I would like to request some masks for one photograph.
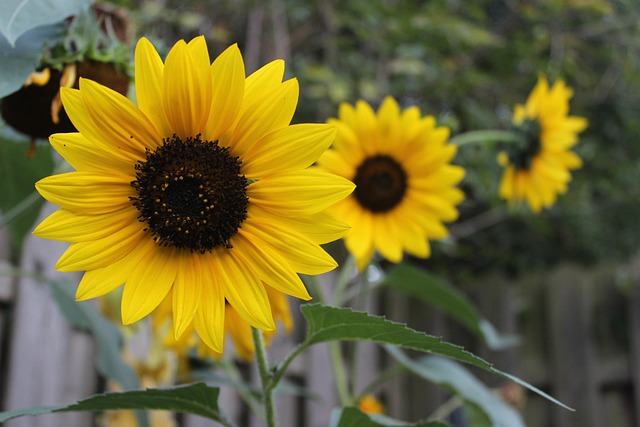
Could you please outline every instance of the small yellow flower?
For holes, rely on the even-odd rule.
[[[370,414],[384,414],[385,410],[384,406],[374,395],[368,394],[363,396],[358,403],[358,407],[362,412]]]
[[[578,116],[569,116],[569,101],[574,92],[560,79],[550,87],[545,77],[541,76],[524,105],[516,105],[513,118],[515,129],[520,136],[520,141],[509,145],[498,155],[498,162],[505,168],[501,181],[499,193],[502,198],[511,202],[526,201],[533,212],[538,213],[543,208],[550,208],[555,202],[558,195],[566,192],[571,178],[571,170],[582,167],[582,160],[571,149],[578,141],[578,133],[584,130],[588,123],[586,119]]]
[[[464,199],[464,193],[455,186],[463,179],[465,172],[461,167],[449,164],[457,151],[457,147],[447,143],[450,132],[447,127],[437,127],[433,116],[422,117],[417,107],[411,107],[402,112],[394,98],[386,97],[376,114],[366,102],[358,101],[355,106],[344,103],[339,108],[338,119],[330,119],[329,123],[337,125],[338,133],[332,149],[326,151],[318,161],[319,167],[353,181],[357,186],[353,193],[332,208],[334,215],[352,227],[345,239],[346,247],[355,257],[359,270],[364,269],[376,251],[391,262],[400,262],[405,251],[414,256],[425,258],[431,254],[428,240],[445,238],[449,233],[443,222],[455,221],[459,214],[455,206]]]
[[[192,325],[204,342],[218,353],[223,351],[225,302],[229,303],[243,320],[257,328],[273,331],[275,324],[266,288],[302,299],[311,298],[297,273],[316,275],[336,268],[336,263],[319,245],[340,238],[348,227],[332,218],[325,210],[352,192],[352,182],[309,166],[329,147],[336,130],[327,124],[290,124],[298,99],[298,82],[294,79],[283,81],[284,63],[277,59],[246,78],[242,56],[237,46],[231,46],[211,63],[204,37],[198,37],[189,42],[178,41],[163,61],[147,38],[140,39],[135,50],[135,77],[137,105],[109,88],[82,78],[78,89],[61,88],[61,96],[66,111],[79,132],[52,135],[49,142],[77,171],[45,178],[35,185],[42,197],[62,207],[36,227],[35,235],[72,243],[56,264],[59,271],[86,271],[76,292],[78,301],[97,297],[124,285],[121,303],[122,323],[129,324],[149,315],[171,291],[173,322],[176,340]]]

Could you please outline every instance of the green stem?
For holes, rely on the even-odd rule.
[[[360,275],[360,284],[358,297],[356,303],[356,310],[361,311],[366,311],[366,306],[369,299],[369,293],[371,288],[371,284],[368,273],[369,264]],[[357,373],[359,345],[356,340],[352,344],[351,361],[349,370],[350,374],[350,383],[353,390],[357,390]]]
[[[309,344],[305,341],[292,350],[290,354],[289,354],[275,371],[272,377],[272,383],[274,388],[275,388],[286,372],[287,368],[293,360],[307,348],[309,347]]]
[[[329,342],[330,351],[330,355],[333,367],[336,389],[342,406],[350,406],[354,403],[348,386],[347,377],[345,371],[344,360],[341,351],[341,342]]]
[[[333,298],[334,304],[336,306],[341,306],[345,301],[344,294],[348,286],[349,282],[350,275],[352,271],[355,267],[355,258],[351,255],[349,255],[346,260],[340,272],[336,282]]]
[[[504,142],[515,142],[520,140],[520,137],[515,133],[510,131],[492,130],[480,130],[476,131],[470,131],[454,136],[448,142],[454,145],[461,146],[479,143],[495,142],[499,141]]]
[[[252,335],[255,348],[256,360],[261,378],[262,390],[262,399],[265,412],[266,421],[268,427],[276,427],[276,417],[273,399],[273,390],[275,386],[274,377],[270,372],[268,364],[267,354],[264,342],[263,334],[261,330],[252,327]]]

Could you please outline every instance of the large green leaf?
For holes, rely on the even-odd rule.
[[[118,392],[98,394],[73,404],[35,407],[0,413],[0,422],[27,415],[35,415],[60,412],[120,410],[124,409],[131,410],[167,410],[182,413],[194,414],[217,421],[223,420],[217,404],[219,389],[202,383],[198,383],[190,385],[163,389],[151,389],[136,391]]]
[[[89,6],[89,0],[2,0],[0,3],[0,35],[4,36],[12,47],[14,47],[17,39],[23,34],[32,29],[60,22],[66,18],[75,15]]]
[[[482,339],[491,348],[495,350],[504,349],[516,345],[519,341],[518,337],[501,335],[490,322],[483,317],[475,306],[460,290],[448,283],[445,279],[427,272],[421,269],[405,264],[400,264],[390,270],[383,283],[396,290],[415,297],[428,304],[434,305]]]
[[[566,409],[571,409],[559,401],[526,382],[516,377],[495,368],[488,362],[476,356],[459,346],[443,341],[439,338],[412,329],[403,324],[390,321],[382,317],[370,315],[364,312],[356,312],[350,309],[325,306],[318,304],[306,304],[300,308],[307,321],[307,336],[302,345],[306,346],[322,342],[346,340],[375,342],[381,344],[387,344],[434,354],[457,360],[485,370],[497,375],[511,380]]]
[[[0,99],[20,89],[29,75],[34,72],[40,63],[45,43],[49,42],[60,35],[61,31],[61,25],[51,25],[47,26],[35,28],[22,35],[15,43],[13,47],[7,39],[0,34]],[[0,5],[4,4],[0,1]]]
[[[332,412],[329,427],[447,427],[447,425],[439,422],[420,422],[412,423],[396,420],[388,417],[377,415],[369,415],[364,413],[357,408],[353,407],[345,407]]]
[[[466,402],[473,404],[481,410],[488,418],[494,427],[525,427],[524,423],[518,412],[499,398],[495,393],[481,382],[466,369],[454,361],[434,356],[428,356],[417,360],[413,360],[406,356],[402,351],[395,347],[388,346],[387,350],[398,362],[415,374],[434,383],[441,385],[451,390]]]
[[[9,230],[13,245],[17,250],[21,245],[24,237],[31,228],[36,219],[43,200],[35,191],[34,185],[36,181],[52,173],[54,165],[50,145],[39,145],[34,157],[28,157],[27,153],[29,148],[27,143],[17,143],[0,137],[0,209],[3,214],[0,220]]]

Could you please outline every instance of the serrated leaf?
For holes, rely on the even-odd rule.
[[[411,423],[393,419],[385,416],[365,414],[357,408],[353,407],[345,407],[334,411],[331,415],[329,426],[332,427],[448,427],[448,425],[440,422],[424,422],[420,421],[415,423]]]
[[[10,46],[14,47],[17,39],[26,32],[33,29],[57,23],[69,17],[77,14],[82,10],[87,8],[89,4],[89,0],[3,0],[0,4],[0,34],[6,38]]]
[[[303,344],[305,346],[322,342],[346,340],[375,342],[381,344],[387,344],[434,354],[457,360],[485,370],[502,377],[510,379],[528,389],[558,405],[566,409],[573,410],[566,405],[523,380],[494,368],[490,363],[476,356],[459,346],[443,341],[439,338],[412,329],[403,324],[390,321],[382,317],[370,315],[364,312],[357,312],[350,309],[325,306],[318,304],[307,304],[300,307],[307,322],[307,336]]]
[[[20,248],[25,235],[32,227],[36,219],[43,200],[35,191],[35,182],[52,173],[54,165],[51,152],[51,147],[47,144],[38,147],[34,156],[30,158],[26,155],[29,148],[27,143],[16,143],[0,137],[0,210],[4,213],[0,221],[8,228],[14,248]]]
[[[307,337],[305,341],[311,344],[322,342],[345,340],[368,341],[383,344],[388,344],[440,355],[455,359],[478,367],[487,370],[493,369],[491,364],[456,345],[443,341],[438,337],[428,335],[410,328],[403,324],[390,321],[382,317],[370,315],[364,312],[357,312],[350,309],[325,306],[318,304],[306,304],[300,308],[307,321]]]
[[[388,346],[387,351],[393,356],[395,360],[415,374],[425,379],[450,389],[463,400],[474,405],[488,417],[493,427],[525,427],[524,423],[518,412],[499,398],[495,393],[481,382],[465,368],[456,362],[436,356],[427,356],[414,361],[397,348]]]
[[[475,306],[460,290],[448,283],[445,279],[429,273],[421,269],[405,264],[400,264],[390,270],[384,281],[385,285],[393,289],[414,297],[428,304],[434,305],[482,339],[491,349],[500,350],[519,344],[519,338],[514,336],[501,335],[490,322],[483,317]]]
[[[182,413],[190,413],[214,420],[222,420],[217,403],[219,388],[207,386],[204,382],[195,384],[163,389],[151,389],[136,391],[118,392],[98,394],[73,404],[35,407],[0,413],[0,422],[26,415],[38,415],[48,413],[86,411],[125,410],[165,410]]]
[[[48,26],[35,28],[25,33],[16,41],[13,47],[6,38],[0,34],[0,77],[0,99],[20,89],[30,74],[34,72],[40,63],[45,43],[59,36],[61,32],[61,25],[52,25]]]
[[[137,375],[129,365],[124,362],[121,355],[122,342],[120,333],[115,326],[98,311],[92,301],[75,302],[75,287],[67,283],[50,281],[50,289],[54,300],[58,305],[61,312],[70,323],[76,327],[90,331],[94,338],[97,346],[96,359],[96,366],[99,372],[106,377],[114,380],[125,390],[132,390],[140,387]]]

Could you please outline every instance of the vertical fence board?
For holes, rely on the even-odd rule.
[[[633,418],[636,426],[640,421],[640,333],[640,281],[635,283],[635,288],[630,295],[629,304],[629,316],[630,326],[629,330],[630,336],[630,374],[633,387]]]
[[[547,285],[547,289],[550,341],[553,393],[557,398],[576,409],[575,413],[559,407],[554,408],[554,418],[557,426],[599,427],[603,425],[603,415],[596,376],[596,358],[591,327],[591,313],[589,295],[589,275],[573,267],[565,267],[557,270],[551,276]]]

